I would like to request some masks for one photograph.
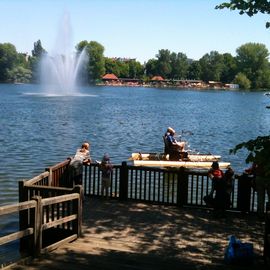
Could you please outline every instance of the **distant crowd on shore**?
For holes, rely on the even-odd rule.
[[[185,89],[189,88],[204,89],[239,89],[239,85],[235,84],[225,84],[220,82],[212,81],[205,82],[201,80],[170,80],[164,79],[160,76],[155,76],[150,80],[146,82],[142,80],[138,79],[118,78],[113,74],[107,74],[103,76],[103,77],[101,82],[96,85],[111,86],[117,86],[140,87],[148,87],[171,88],[176,88]]]

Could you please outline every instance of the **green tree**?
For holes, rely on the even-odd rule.
[[[133,60],[132,60],[128,62],[129,68],[129,78],[142,78],[142,77],[144,73],[144,68],[142,64],[141,66],[141,63],[137,61]]]
[[[170,56],[171,71],[170,78],[175,79],[185,79],[187,78],[188,70],[189,65],[187,56],[183,53],[177,53],[177,54],[173,52]]]
[[[93,83],[96,81],[101,79],[105,72],[104,48],[101,44],[95,41],[91,41],[89,42],[85,41],[81,41],[76,47],[77,51],[80,52],[84,49],[85,49],[88,57],[87,72],[88,83]]]
[[[145,66],[145,70],[146,74],[149,78],[153,78],[152,77],[160,74],[158,68],[158,60],[156,59],[152,59],[148,60]]]
[[[112,73],[116,75],[117,77],[122,78],[134,78],[134,76],[130,74],[130,69],[133,68],[133,70],[134,74],[136,74],[136,70],[134,70],[135,67],[131,65],[132,60],[127,60],[125,61],[121,59],[113,58],[105,58],[105,67],[106,73]]]
[[[89,69],[90,81],[95,81],[100,79],[105,72],[105,68],[104,51],[104,47],[99,43],[95,41],[90,41],[90,42],[87,48],[88,49],[89,57]]]
[[[189,79],[198,80],[201,78],[201,73],[202,73],[201,69],[201,65],[200,65],[199,61],[194,61],[189,65],[188,72],[188,77]]]
[[[246,77],[246,75],[240,72],[241,73],[236,74],[235,79],[234,77],[233,83],[238,84],[241,89],[250,89],[251,85],[251,84],[250,80]]]
[[[171,55],[169,50],[165,50],[163,49],[158,51],[160,52],[156,55],[157,59],[157,68],[159,72],[160,73],[156,75],[160,75],[164,77],[165,78],[171,77],[170,75],[172,70],[170,58],[171,58]]]
[[[226,53],[224,54],[223,55],[223,63],[224,63],[220,78],[221,82],[226,83],[231,83],[233,80],[237,72],[237,62],[235,58],[230,53]]]
[[[120,69],[118,64],[115,59],[110,58],[106,57],[105,58],[105,73],[111,73],[115,74],[118,78],[120,74]]]
[[[45,49],[43,48],[40,40],[38,40],[38,41],[34,43],[34,47],[32,51],[32,57],[29,58],[29,62],[31,70],[32,76],[32,82],[39,82],[39,71],[40,63],[42,59],[42,56],[47,53]]]
[[[88,45],[88,41],[84,40],[84,41],[79,42],[76,46],[77,53],[81,53]]]
[[[270,14],[270,4],[268,0],[256,0],[258,1],[252,0],[230,0],[232,1],[222,3],[222,4],[216,6],[216,9],[221,9],[228,8],[231,10],[238,10],[240,15],[246,14],[251,17],[252,16],[258,13],[269,14]],[[268,22],[267,21],[266,26],[268,28],[270,27],[270,23]]]
[[[8,71],[8,79],[10,82],[17,83],[28,83],[30,82],[32,77],[32,73],[30,69],[26,68],[25,68],[22,66],[17,66]]]
[[[270,89],[270,69],[268,69],[264,71],[260,70],[257,73],[257,79],[255,84],[255,88],[258,89]]]
[[[129,76],[129,66],[128,62],[121,61],[117,61],[117,63],[119,71],[119,77],[122,78],[128,78]]]
[[[261,85],[262,88],[266,86],[261,84],[258,79],[262,78],[262,74],[265,73],[270,74],[268,73],[269,69],[269,65],[268,58],[269,54],[268,50],[264,44],[254,43],[248,43],[241,46],[236,50],[237,54],[236,57],[238,65],[238,71],[245,74],[247,77],[251,82],[251,87],[256,89],[256,85]]]
[[[24,53],[18,53],[17,58],[17,65],[21,66],[27,69],[30,69],[31,68],[30,63],[30,56]]]
[[[40,40],[36,41],[38,42],[34,42],[34,47],[32,51],[32,56],[40,59],[43,55],[44,54],[46,53],[46,50],[43,48]]]
[[[212,51],[208,54],[205,54],[199,61],[201,68],[201,79],[205,81],[209,81],[211,80],[216,81],[220,81],[222,72],[224,67],[223,56],[224,55],[220,54],[216,51]]]
[[[8,80],[9,76],[8,73],[16,64],[18,60],[18,54],[16,50],[15,46],[10,43],[3,43],[1,44],[0,45],[0,82],[4,82]]]

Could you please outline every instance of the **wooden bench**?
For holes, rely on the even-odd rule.
[[[264,241],[264,249],[263,254],[265,263],[269,265],[270,265],[270,202],[267,202],[266,208],[265,223]]]

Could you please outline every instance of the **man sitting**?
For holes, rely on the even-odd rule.
[[[176,161],[182,158],[182,155],[180,154],[184,152],[185,142],[179,142],[174,138],[175,132],[174,128],[168,127],[164,137],[165,146],[165,150],[166,154],[169,154],[169,159],[172,160],[176,160]]]

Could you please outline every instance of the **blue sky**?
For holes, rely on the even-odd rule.
[[[69,12],[73,33],[73,42],[74,46],[79,42],[83,40],[100,42],[105,48],[104,55],[110,57],[126,57],[135,58],[142,63],[154,57],[160,49],[167,49],[176,53],[181,52],[186,54],[188,58],[199,59],[205,54],[215,50],[222,54],[227,52],[236,55],[236,49],[247,42],[264,43],[270,52],[270,30],[265,29],[265,23],[270,17],[262,14],[251,17],[244,15],[239,15],[237,11],[223,10],[214,10],[215,6],[223,2],[222,0],[37,0],[0,0],[0,43],[10,42],[16,46],[18,52],[31,52],[34,42],[40,39],[43,47],[49,52],[55,44],[60,22],[65,12]]]

